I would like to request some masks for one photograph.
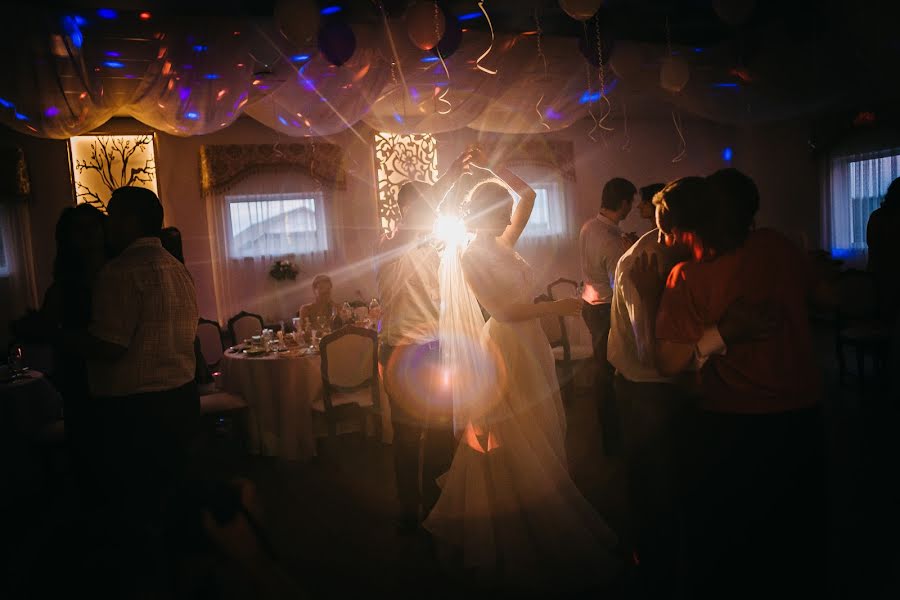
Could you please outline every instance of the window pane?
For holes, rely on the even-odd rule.
[[[231,255],[239,257],[268,256],[308,253],[327,250],[327,239],[322,225],[321,198],[318,194],[301,196],[288,194],[259,196],[238,196],[228,197],[231,238]]]
[[[4,243],[2,230],[0,230],[0,274],[8,274],[8,266],[6,253]]]
[[[842,231],[836,232],[844,242],[842,250],[866,250],[866,230],[869,217],[873,211],[877,209],[883,200],[883,196],[891,182],[900,175],[900,155],[884,157],[860,161],[849,162],[849,188],[847,196],[834,198],[833,212],[843,217],[835,222],[842,224]]]

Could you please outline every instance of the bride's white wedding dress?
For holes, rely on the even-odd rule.
[[[470,427],[463,434],[449,471],[440,479],[442,494],[424,524],[438,542],[450,546],[464,568],[472,568],[500,576],[505,581],[527,587],[544,584],[555,586],[573,582],[602,582],[615,572],[619,563],[611,556],[617,539],[569,477],[565,448],[566,423],[552,352],[538,320],[503,322],[490,318],[481,332],[481,344],[494,359],[499,392],[481,419],[477,433]],[[478,300],[491,305],[530,303],[534,277],[531,268],[516,252],[490,240],[475,239],[462,255],[462,268]]]

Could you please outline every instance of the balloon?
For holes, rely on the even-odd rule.
[[[313,39],[319,27],[319,11],[313,0],[278,0],[274,9],[274,20],[282,34],[289,40],[300,46],[309,44]]]
[[[318,39],[318,46],[323,55],[334,65],[340,66],[348,61],[353,55],[356,48],[356,39],[353,30],[345,23],[339,21],[335,21],[325,25],[319,30]]]
[[[713,8],[721,20],[731,25],[740,25],[746,22],[750,17],[755,7],[755,0],[713,0]]]
[[[406,21],[407,31],[413,44],[423,50],[430,50],[437,46],[444,35],[446,27],[446,20],[443,12],[434,2],[424,1],[411,6],[406,13]]]
[[[615,48],[610,59],[610,66],[619,78],[626,80],[637,78],[640,74],[643,62],[641,48],[636,44],[632,42],[621,42],[616,44]]]
[[[452,55],[459,48],[463,35],[462,29],[456,16],[447,12],[446,19],[446,29],[443,36],[435,49],[440,52],[440,55],[445,59]]]
[[[682,56],[667,56],[662,59],[660,71],[660,86],[667,91],[675,93],[682,91],[689,81],[690,75],[690,70],[687,62]]]
[[[593,17],[602,5],[603,0],[559,0],[560,7],[571,17],[580,21],[586,21]]]

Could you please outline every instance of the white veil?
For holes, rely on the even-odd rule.
[[[479,304],[465,277],[463,269],[463,255],[470,240],[462,220],[459,200],[449,208],[447,200],[454,197],[449,191],[442,204],[442,213],[437,222],[435,235],[444,244],[439,271],[440,298],[439,329],[442,375],[452,397],[454,433],[460,436],[470,423],[481,424],[485,412],[497,390],[497,378],[496,366],[485,345],[483,334],[485,320]]]

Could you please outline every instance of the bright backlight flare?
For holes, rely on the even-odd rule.
[[[441,215],[436,220],[433,231],[435,237],[449,247],[464,246],[468,240],[468,236],[464,222],[458,217],[445,215]]]

